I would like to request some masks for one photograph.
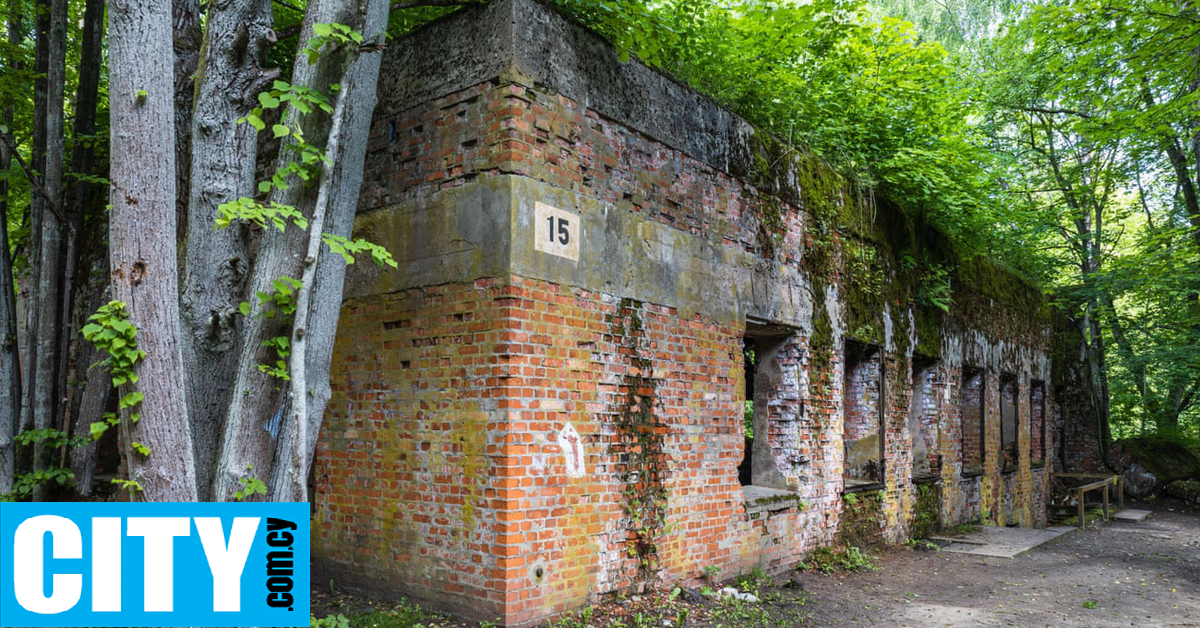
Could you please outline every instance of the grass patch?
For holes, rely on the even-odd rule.
[[[403,599],[398,604],[385,608],[376,608],[366,612],[353,614],[346,618],[347,624],[323,624],[319,626],[314,624],[312,628],[447,628],[458,625],[445,615],[424,609]],[[328,621],[341,615],[327,617],[321,621]]]
[[[963,536],[971,534],[979,530],[979,525],[977,520],[961,523],[951,527],[948,531],[951,536]]]
[[[809,571],[817,571],[827,574],[831,574],[838,571],[855,572],[862,570],[873,570],[877,568],[871,560],[869,555],[855,545],[847,547],[822,547],[812,551],[800,565],[800,568]]]

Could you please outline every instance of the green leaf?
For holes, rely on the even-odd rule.
[[[277,108],[280,104],[280,100],[272,95],[268,92],[260,92],[258,95],[258,100],[263,107],[267,109],[272,109]]]
[[[149,456],[152,450],[147,446],[141,443],[135,441],[131,443],[131,447],[144,456]]]
[[[89,426],[90,437],[94,440],[99,440],[109,427],[109,425],[104,421],[91,422]]]
[[[256,115],[252,114],[248,114],[245,118],[257,131],[261,131],[265,129],[265,123]]]
[[[275,138],[280,138],[286,136],[291,132],[288,126],[281,124],[276,124],[272,126],[273,133]]]

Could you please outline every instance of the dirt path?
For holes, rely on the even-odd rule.
[[[891,552],[878,559],[878,571],[836,576],[805,576],[810,625],[825,628],[872,626],[906,627],[1011,626],[1033,627],[1200,626],[1200,517],[1161,510],[1141,524],[1112,522],[1097,529],[1072,532],[1012,559],[986,558],[941,552]]]

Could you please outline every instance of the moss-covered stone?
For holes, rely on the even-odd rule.
[[[1117,441],[1114,445],[1120,445],[1128,451],[1134,459],[1149,471],[1162,483],[1187,479],[1200,480],[1200,444],[1194,440],[1170,435],[1152,434]]]

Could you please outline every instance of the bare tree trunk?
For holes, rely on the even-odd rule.
[[[309,429],[308,408],[300,413],[302,428],[288,406],[284,383],[260,372],[255,365],[276,359],[261,346],[263,342],[278,335],[295,339],[294,329],[277,319],[248,319],[238,368],[236,390],[249,393],[233,395],[226,421],[221,457],[214,485],[214,498],[225,499],[240,486],[237,480],[247,474],[247,468],[271,470],[269,499],[297,499],[304,491],[311,437],[304,436]],[[304,135],[311,144],[332,148],[331,158],[341,159],[350,154],[364,152],[378,72],[378,60],[356,59],[357,49],[323,53],[313,66],[301,55],[297,58],[292,82],[329,94],[331,85],[338,82],[356,94],[346,94],[339,115],[345,119],[336,124],[345,138],[335,142],[327,135],[335,124],[324,115],[310,115],[303,119]],[[270,229],[264,236],[251,280],[250,294],[272,291],[271,283],[280,276],[302,277],[310,238],[301,230],[289,228],[284,234]],[[324,176],[317,190],[301,185],[273,194],[272,201],[296,207],[312,218],[318,197],[324,193],[326,206],[349,211],[352,222],[361,176],[361,153],[345,163],[336,162],[340,177]],[[353,25],[370,38],[381,31],[386,20],[386,8],[377,0],[361,0],[315,0],[309,4],[299,41],[305,41],[311,36],[313,24],[334,22]],[[330,291],[330,283],[336,283],[337,299],[340,304],[341,281],[332,282],[338,271],[326,265],[319,293],[311,293],[310,304],[336,297]],[[324,365],[313,363],[314,372],[328,378],[328,356]],[[345,216],[330,216],[329,221],[346,232]],[[282,164],[291,158],[281,149]],[[326,321],[313,320],[313,325],[326,325]],[[304,385],[301,396],[309,391]]]
[[[16,308],[7,222],[8,205],[7,201],[8,189],[7,181],[0,181],[0,495],[12,492],[15,469],[15,455],[13,438],[17,428],[17,418],[20,414],[21,402],[21,377],[16,328]],[[0,142],[0,168],[7,168],[11,161],[6,144]],[[11,110],[4,117],[6,125],[11,123]]]
[[[183,359],[187,370],[186,381],[197,461],[197,478],[201,499],[212,499],[210,491],[225,413],[233,396],[233,379],[242,343],[239,303],[247,298],[245,289],[249,268],[247,229],[238,223],[220,231],[214,228],[219,204],[255,194],[256,133],[252,126],[235,122],[257,104],[257,94],[279,75],[277,70],[264,68],[265,50],[275,41],[269,0],[233,0],[209,5],[204,42],[197,72],[197,86],[191,124],[191,169],[184,282],[181,298]]]
[[[97,443],[90,438],[90,423],[100,421],[113,391],[109,370],[97,364],[105,357],[90,343],[81,343],[76,360],[75,379],[83,381],[82,385],[77,385],[71,397],[70,412],[74,422],[71,437],[85,439],[85,444],[70,450],[70,468],[74,475],[74,486],[78,494],[88,496],[92,494],[97,456]],[[89,280],[80,291],[76,316],[77,321],[85,320],[88,315],[110,300],[110,291],[106,272],[89,273]],[[101,254],[95,261],[95,270],[108,270],[108,260],[106,255]]]
[[[177,241],[182,242],[186,240],[187,215],[191,159],[191,123],[195,89],[193,77],[198,66],[202,36],[199,0],[173,0],[173,34],[175,98],[174,122],[176,138],[175,144],[176,174],[176,213]]]
[[[77,419],[70,412],[69,400],[73,392],[68,385],[68,373],[73,364],[71,359],[73,343],[81,326],[76,313],[77,273],[81,260],[80,250],[84,221],[90,209],[95,209],[94,185],[84,180],[76,179],[70,185],[65,194],[64,214],[68,225],[64,255],[62,263],[63,275],[59,298],[60,332],[56,371],[59,376],[55,386],[61,400],[58,414],[62,421],[61,429],[68,434],[72,431],[67,421]],[[80,175],[93,175],[95,153],[92,140],[85,139],[95,134],[104,20],[104,0],[86,0],[81,38],[80,63],[76,96],[73,134],[74,142],[71,158],[71,172]],[[74,367],[77,372],[86,365],[79,365],[77,354]]]
[[[27,254],[28,264],[28,297],[24,343],[25,386],[23,390],[22,411],[17,431],[19,433],[33,428],[34,420],[35,366],[39,350],[39,336],[37,332],[42,309],[40,295],[37,291],[41,261],[42,235],[44,218],[46,213],[46,199],[38,194],[31,194],[29,207],[30,229]],[[45,172],[47,83],[46,78],[48,52],[49,0],[37,0],[38,14],[35,20],[34,59],[34,82],[32,143],[28,166],[36,173]],[[32,452],[26,449],[21,452],[17,464],[18,470],[29,471],[32,467]],[[42,178],[35,175],[31,177],[31,186],[41,186]]]
[[[13,438],[18,431],[22,402],[22,389],[16,306],[16,296],[13,290],[12,258],[7,226],[8,204],[8,182],[0,180],[0,269],[0,283],[4,287],[0,294],[0,494],[10,493],[14,483],[16,459]],[[19,46],[22,37],[16,3],[12,1],[7,22],[8,43],[14,49]],[[9,168],[12,160],[7,143],[0,141],[0,168]],[[6,126],[11,127],[14,113],[10,105],[0,116]],[[5,61],[5,68],[16,69],[14,59],[11,54]]]
[[[109,398],[114,393],[108,368],[96,365],[103,357],[91,343],[81,342],[77,351],[74,379],[82,382],[71,390],[68,411],[73,420],[72,437],[87,439],[87,443],[70,451],[70,467],[75,476],[74,485],[78,494],[86,496],[91,494],[97,454],[96,443],[90,439],[90,424],[101,420]],[[90,315],[111,299],[111,290],[108,279],[109,262],[107,236],[108,228],[108,214],[104,210],[87,215],[84,229],[80,236],[82,280],[77,291],[73,316],[77,330],[83,327]],[[94,186],[92,197],[102,190]]]
[[[289,469],[290,473],[298,474],[300,482],[306,482],[323,421],[324,412],[331,394],[329,378],[334,341],[341,307],[346,265],[342,257],[324,250],[316,262],[305,337],[306,345],[303,352],[305,364],[306,416],[304,458]],[[362,181],[367,141],[375,104],[381,54],[359,54],[346,79],[348,105],[345,112],[339,151],[331,156],[338,167],[329,174],[330,205],[324,231],[343,237],[351,237]],[[376,40],[382,45],[387,19],[387,3],[373,0],[368,3],[363,33],[365,42]],[[281,483],[275,483],[278,496]]]
[[[63,113],[65,80],[66,0],[50,0],[46,31],[38,35],[46,39],[46,83],[44,107],[45,121],[34,126],[42,126],[45,152],[42,158],[42,185],[47,197],[40,205],[41,222],[39,234],[38,261],[32,302],[35,316],[31,316],[30,347],[36,348],[29,360],[30,370],[28,381],[31,400],[28,409],[32,430],[58,427],[58,414],[63,394],[59,387],[59,340],[62,329],[60,317],[61,278],[64,249],[64,236],[69,227],[62,214],[63,167]],[[43,470],[48,466],[50,453],[44,446],[34,446],[32,470]],[[32,497],[36,501],[46,498],[47,485],[38,485]]]
[[[174,151],[174,95],[171,5],[151,0],[109,0],[110,37],[111,179],[111,212],[110,216],[111,278],[115,298],[126,303],[131,322],[138,328],[138,347],[148,355],[135,368],[140,378],[135,387],[145,395],[138,409],[142,419],[134,424],[125,410],[121,428],[130,440],[149,446],[151,452],[146,458],[126,447],[125,453],[131,480],[139,482],[147,501],[196,501],[196,479],[179,336],[180,327],[176,252],[176,209]],[[124,385],[122,395],[133,389],[131,384]]]

